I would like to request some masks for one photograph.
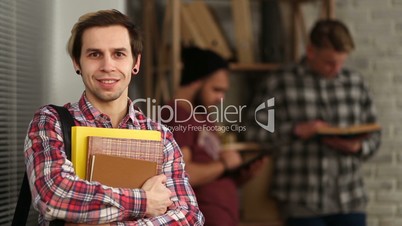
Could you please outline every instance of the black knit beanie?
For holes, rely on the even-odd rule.
[[[181,81],[180,85],[186,85],[198,80],[202,79],[208,76],[214,72],[220,69],[228,69],[228,62],[220,56],[214,52],[210,50],[205,49],[201,49],[197,47],[184,47],[181,54],[183,66],[181,77]]]

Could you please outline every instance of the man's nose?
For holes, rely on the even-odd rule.
[[[113,71],[115,68],[115,64],[113,63],[115,63],[112,57],[110,56],[105,56],[102,61],[102,66],[101,70],[106,71],[106,72]]]
[[[219,101],[223,101],[225,98],[225,93],[221,93],[223,94],[219,94],[218,97]]]
[[[334,65],[334,69],[337,73],[340,72],[341,68],[342,70],[343,64],[344,63],[338,63]]]

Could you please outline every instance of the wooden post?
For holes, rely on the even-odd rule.
[[[144,35],[144,50],[142,56],[142,62],[144,66],[145,86],[145,97],[151,97],[154,93],[153,89],[153,85],[152,83],[154,75],[153,64],[153,48],[152,44],[154,38],[153,33],[151,30],[152,26],[152,17],[156,16],[154,12],[155,3],[154,0],[143,0],[142,4],[144,13],[143,19]]]
[[[255,63],[254,50],[254,45],[252,25],[251,19],[250,4],[249,0],[232,0],[231,3],[233,17],[236,42],[237,54],[238,62],[243,63]]]
[[[291,38],[291,47],[292,45],[291,52],[291,57],[292,61],[296,61],[298,56],[298,46],[299,40],[298,31],[298,18],[297,14],[301,13],[300,12],[300,8],[299,3],[298,1],[292,1],[290,2],[291,6],[290,20],[291,22],[291,34],[290,32]]]
[[[170,92],[168,82],[168,74],[169,60],[168,51],[169,45],[168,47],[169,36],[171,31],[172,21],[172,15],[173,11],[171,9],[172,2],[168,1],[165,9],[165,13],[163,21],[162,30],[162,35],[160,43],[154,43],[157,47],[158,52],[157,63],[157,78],[156,85],[155,96],[157,103],[160,103],[161,99],[166,102],[170,99]]]
[[[180,0],[169,0],[172,1],[171,7],[172,13],[172,48],[171,63],[173,82],[173,87],[172,92],[174,93],[178,87],[180,82],[181,70],[180,72],[181,66],[180,68],[181,56],[180,35],[180,3],[181,5]]]
[[[335,17],[335,1],[333,0],[322,0],[322,12],[321,17],[324,18],[334,19]]]

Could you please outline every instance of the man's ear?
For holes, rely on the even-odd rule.
[[[199,90],[203,85],[205,81],[202,79],[198,79],[200,80],[197,80],[189,84],[192,88],[194,90]]]
[[[138,54],[137,58],[133,67],[134,68],[135,68],[139,71],[140,66],[141,62],[141,54]]]
[[[313,47],[311,43],[309,43],[306,48],[306,55],[307,59],[311,59],[313,58],[315,53],[315,50],[314,45]]]
[[[72,61],[74,69],[75,70],[77,74],[81,74],[81,68],[78,62],[77,63],[75,59],[73,60]]]
[[[138,74],[139,72],[140,65],[141,61],[141,54],[138,54],[138,55],[135,62],[134,63],[131,73],[133,76]]]

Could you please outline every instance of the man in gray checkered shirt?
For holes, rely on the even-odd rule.
[[[275,98],[275,130],[272,134],[260,126],[249,127],[247,136],[265,142],[270,145],[281,144],[273,153],[273,178],[271,190],[272,194],[278,201],[282,212],[288,226],[361,226],[366,225],[365,208],[367,201],[362,178],[361,164],[378,150],[380,143],[380,132],[376,132],[364,137],[324,137],[316,135],[318,128],[329,125],[334,126],[350,126],[360,124],[376,122],[376,113],[366,84],[357,72],[344,68],[344,63],[354,47],[352,38],[346,26],[338,20],[321,20],[316,23],[310,34],[310,41],[306,50],[306,56],[299,64],[287,66],[267,77],[253,99],[253,105],[257,106],[270,98]],[[257,112],[250,112],[250,120],[262,121],[267,118],[267,111],[261,110]]]

